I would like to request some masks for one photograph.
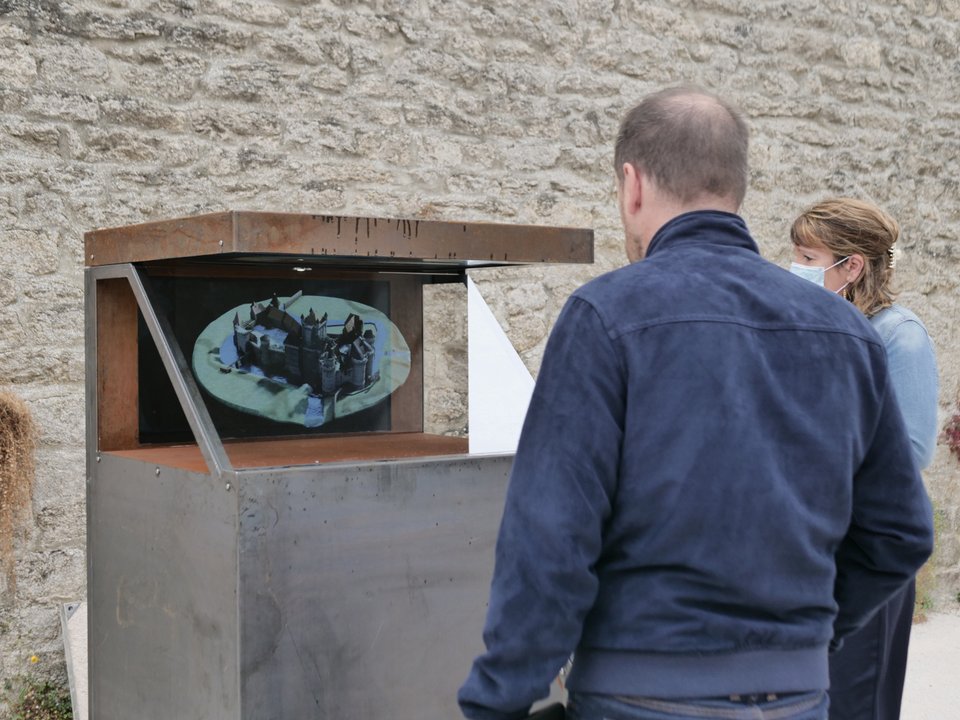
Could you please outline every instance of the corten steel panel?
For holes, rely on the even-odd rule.
[[[512,455],[430,461],[409,461],[359,466],[325,466],[272,473],[239,472],[240,522],[241,695],[244,720],[292,718],[391,720],[441,720],[460,717],[455,694],[482,646],[482,632],[494,556],[494,547]]]
[[[85,234],[85,258],[87,266],[228,254],[282,254],[314,259],[329,257],[395,261],[431,261],[436,268],[525,263],[589,263],[593,261],[593,231],[589,229],[490,223],[465,223],[344,216],[230,211],[226,212],[92,231]]]
[[[93,466],[88,488],[88,661],[90,716],[93,720],[129,719],[148,720],[226,720],[240,717],[237,582],[237,494],[207,475],[165,468],[115,457],[105,452]]]
[[[87,333],[94,336],[98,374],[96,385],[99,423],[95,446],[105,450],[128,449],[138,447],[137,306],[133,292],[126,278],[107,278],[87,287],[88,303],[95,303],[96,323],[88,326]]]
[[[326,463],[361,462],[378,462],[417,457],[421,458],[467,454],[469,450],[468,438],[416,433],[390,433],[344,435],[320,437],[303,437],[234,441],[228,441],[223,445],[235,469],[281,468]],[[200,473],[205,472],[208,468],[200,449],[195,445],[144,446],[133,450],[113,451],[114,455],[161,466],[169,466]]]

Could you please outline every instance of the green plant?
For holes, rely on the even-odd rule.
[[[73,720],[72,706],[69,691],[47,680],[30,677],[26,680],[20,690],[16,699],[11,705],[11,720]]]

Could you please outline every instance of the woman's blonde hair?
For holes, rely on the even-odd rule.
[[[893,304],[896,294],[891,285],[894,261],[894,245],[899,236],[899,225],[890,215],[871,203],[851,198],[834,198],[817,203],[803,212],[793,223],[790,233],[792,244],[810,247],[823,247],[833,253],[835,262],[858,253],[865,261],[861,275],[846,288],[845,296],[868,317]]]

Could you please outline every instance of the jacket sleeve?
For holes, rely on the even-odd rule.
[[[551,334],[525,420],[509,484],[497,543],[494,574],[484,635],[486,652],[476,660],[457,698],[465,716],[474,720],[508,720],[524,717],[532,703],[548,694],[551,683],[577,645],[585,616],[595,600],[598,582],[594,567],[601,552],[603,522],[609,515],[619,467],[624,397],[622,363],[595,309],[575,296],[568,301]]]
[[[924,327],[914,320],[903,320],[894,330],[886,346],[890,378],[918,466],[922,469],[928,466],[932,460],[936,443],[937,429],[938,377],[936,361],[931,341]]]
[[[854,475],[851,524],[837,551],[837,573],[834,597],[840,609],[834,625],[834,644],[863,625],[884,602],[913,578],[933,551],[933,531],[932,508],[914,459],[894,393],[889,389],[889,381],[882,402],[880,419],[862,464]]]

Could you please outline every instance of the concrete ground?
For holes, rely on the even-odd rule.
[[[931,613],[925,622],[917,624],[912,627],[906,679],[900,720],[951,720],[960,717],[960,633],[960,615]]]

